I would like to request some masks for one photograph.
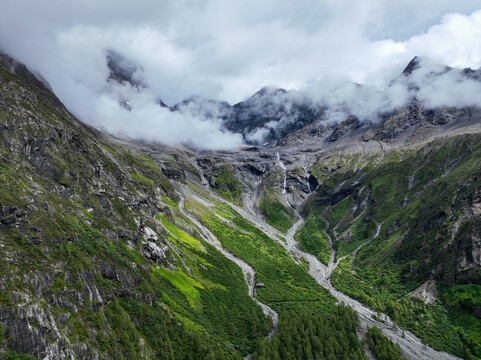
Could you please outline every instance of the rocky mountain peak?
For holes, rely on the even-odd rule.
[[[141,73],[143,72],[143,68],[137,63],[131,60],[119,53],[109,48],[106,53],[106,58],[107,66],[109,70],[109,79],[116,81],[121,84],[128,83],[133,87],[138,89],[146,86],[141,77]]]
[[[251,99],[256,98],[266,97],[283,95],[287,93],[287,91],[286,90],[281,88],[277,88],[273,86],[266,86],[258,90],[253,96],[252,94]]]
[[[408,64],[403,71],[402,74],[407,75],[405,76],[412,74],[412,72],[420,67],[420,60],[418,56],[415,56]]]

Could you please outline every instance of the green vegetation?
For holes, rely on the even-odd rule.
[[[356,328],[358,324],[357,314],[349,307],[340,304],[332,316],[328,318],[318,313],[305,310],[289,314],[279,321],[279,334],[271,340],[262,342],[253,356],[253,360],[293,360],[326,359],[367,359],[362,346],[356,335]]]
[[[293,216],[288,208],[279,200],[275,197],[271,195],[265,195],[262,199],[259,204],[259,210],[263,213],[266,218],[267,223],[284,233],[285,233],[292,227],[293,223]]]
[[[362,216],[354,222],[350,223],[350,229],[351,233],[346,242],[339,240],[335,241],[335,244],[337,252],[337,257],[341,257],[350,254],[357,248],[364,243],[370,239],[369,233],[369,229],[373,230],[372,226],[368,222],[364,221],[366,216]],[[372,232],[371,236],[375,235]]]
[[[134,181],[142,183],[148,185],[154,185],[154,182],[150,179],[141,174],[137,173],[135,173],[131,175],[131,176]]]
[[[189,245],[194,248],[198,250],[201,250],[201,241],[191,236],[186,232],[173,224],[160,214],[159,213],[158,218],[162,223],[176,239],[184,243]]]
[[[331,219],[330,226],[330,230],[332,231],[336,225],[338,225],[341,220],[345,218],[348,214],[349,209],[350,209],[355,202],[351,197],[348,197],[343,200],[337,204],[331,209],[330,214]]]
[[[217,205],[221,207],[217,213],[231,222],[225,222],[217,216],[213,215],[214,210],[205,208],[191,199],[185,203],[189,210],[197,214],[223,244],[227,248],[237,256],[245,260],[257,270],[257,281],[265,284],[264,288],[256,290],[259,300],[267,304],[280,314],[279,333],[272,341],[264,341],[258,348],[253,359],[303,359],[331,357],[342,358],[349,354],[351,358],[365,359],[362,348],[355,333],[357,318],[350,308],[334,306],[334,302],[325,289],[321,288],[300,266],[295,264],[282,247],[240,216],[237,212],[221,203]],[[323,223],[313,222],[312,226],[322,227]],[[326,337],[326,332],[331,335]]]
[[[134,320],[139,331],[145,338],[151,349],[156,349],[157,356],[167,360],[182,359],[241,359],[238,353],[221,342],[220,338],[218,343],[207,341],[203,332],[195,331],[181,331],[186,328],[178,323],[177,318],[169,316],[159,303],[151,306],[133,299],[122,299],[120,310]],[[121,322],[116,325],[122,326],[122,319]]]
[[[461,356],[465,345],[457,329],[450,320],[450,316],[444,307],[438,303],[431,305],[427,305],[419,299],[411,297],[407,294],[416,288],[418,284],[404,284],[397,267],[393,264],[381,268],[373,267],[367,268],[355,267],[356,271],[352,273],[349,257],[341,262],[332,275],[331,282],[336,288],[376,310],[387,314],[400,326],[411,331],[436,349],[446,351]]]
[[[472,352],[474,356],[481,358],[481,320],[476,313],[481,305],[481,285],[468,284],[466,285],[459,285],[451,287],[445,286],[439,286],[440,291],[443,299],[446,303],[450,312],[450,319],[457,327],[461,338],[468,344],[467,346]]]
[[[18,97],[7,95],[3,99],[13,107],[0,109],[2,123],[17,132],[0,132],[0,205],[1,209],[0,242],[0,278],[2,282],[0,306],[13,307],[23,304],[24,299],[45,311],[71,343],[85,343],[91,356],[98,349],[101,358],[142,359],[161,355],[163,359],[240,359],[255,348],[270,330],[271,321],[249,296],[242,271],[213,247],[203,242],[193,226],[178,213],[178,197],[169,181],[156,164],[157,160],[144,154],[126,150],[102,137],[72,118],[52,94],[39,92],[24,83],[23,97],[29,102],[29,114],[24,114]],[[156,246],[168,248],[166,258],[149,257],[149,247],[144,238],[143,227],[153,228],[157,235]],[[36,159],[25,156],[24,140],[33,139]],[[159,203],[170,207],[159,217]],[[22,339],[6,339],[6,351],[12,342]],[[46,335],[46,343],[53,342],[50,335]],[[12,81],[20,80],[16,75],[11,75]],[[32,327],[39,326],[37,322],[31,321]],[[9,352],[9,356],[24,356]],[[12,291],[17,294],[13,303]]]
[[[216,177],[214,185],[214,190],[224,197],[224,198],[233,203],[238,204],[242,204],[242,191],[243,185],[235,176],[234,170],[231,165],[226,163],[221,166],[219,175]]]
[[[4,360],[39,360],[39,359],[33,356],[26,354],[20,354],[10,351],[9,350],[5,356]]]
[[[383,223],[379,237],[371,241],[358,252],[355,259],[349,258],[342,262],[332,276],[332,282],[335,287],[379,311],[386,312],[401,326],[412,331],[432,346],[461,356],[481,358],[479,333],[481,328],[481,320],[474,315],[474,307],[478,298],[479,274],[475,269],[459,271],[457,265],[460,258],[451,251],[450,241],[462,248],[469,242],[469,235],[479,230],[479,218],[460,220],[464,214],[469,213],[470,201],[481,185],[481,147],[478,135],[467,135],[446,140],[442,139],[416,151],[391,151],[378,166],[366,166],[362,171],[362,182],[350,192],[345,190],[345,197],[326,212],[331,218],[330,229],[337,227],[337,234],[344,234],[335,243],[339,256],[348,255],[361,244],[373,238],[377,224]],[[315,212],[315,207],[328,203],[334,188],[347,179],[352,182],[352,161],[337,162],[340,168],[332,175],[324,179],[324,190],[315,201],[311,201],[309,213]],[[408,294],[429,278],[435,271],[439,275],[442,295],[439,302],[428,306]],[[358,217],[354,223],[348,213],[348,209],[356,203],[358,209],[351,217]],[[367,210],[362,213],[358,208],[368,193]],[[453,279],[450,274],[456,274],[457,287],[441,284],[452,284]],[[309,249],[311,253],[318,255],[315,250]]]
[[[326,265],[329,263],[331,250],[328,244],[329,239],[324,230],[326,226],[324,219],[319,215],[313,215],[307,220],[295,236],[296,241],[298,241],[301,249],[316,256],[322,263]]]
[[[183,293],[186,297],[190,305],[196,307],[194,306],[198,305],[200,295],[198,289],[203,289],[204,287],[198,282],[181,271],[179,270],[174,272],[167,270],[163,268],[158,268],[154,267],[154,271],[158,272],[162,276],[167,279]]]
[[[198,214],[206,225],[226,248],[236,256],[251,264],[257,270],[257,281],[265,284],[265,288],[257,290],[258,298],[263,302],[280,311],[285,308],[297,308],[305,305],[324,308],[329,304],[333,304],[333,299],[329,296],[327,291],[318,285],[305,271],[301,266],[297,265],[281,246],[247,221],[231,208],[222,204],[222,210],[230,215],[232,226],[205,209],[200,211],[201,207],[199,203],[195,208],[188,209]]]
[[[481,305],[481,285],[469,284],[464,285],[459,285],[451,287],[443,287],[443,295],[446,300],[447,304],[451,306],[458,306],[458,305],[469,308],[473,308]]]
[[[370,348],[373,352],[377,360],[407,360],[407,358],[403,357],[399,345],[393,343],[390,339],[383,335],[381,329],[373,327],[368,329],[368,343]]]
[[[65,328],[72,340],[87,341],[92,328],[99,334],[91,340],[91,345],[97,347],[107,356],[116,352],[120,348],[132,359],[142,359],[144,351],[157,351],[172,347],[173,359],[183,359],[183,354],[202,354],[216,358],[237,359],[248,353],[269,331],[271,322],[249,296],[243,275],[240,269],[212,247],[200,241],[161,217],[162,223],[172,231],[178,250],[189,254],[184,261],[189,270],[178,259],[177,266],[181,268],[175,272],[149,265],[150,261],[128,248],[126,241],[108,242],[101,230],[92,226],[75,216],[51,212],[48,216],[42,211],[38,211],[30,219],[34,224],[39,223],[55,237],[53,242],[44,238],[54,250],[49,256],[42,254],[34,244],[20,234],[12,232],[8,245],[19,247],[27,263],[19,263],[25,273],[36,271],[49,271],[51,264],[63,263],[63,272],[53,279],[51,289],[58,297],[73,291],[82,293],[86,288],[86,275],[93,271],[97,274],[89,286],[96,285],[104,297],[112,299],[102,312],[93,311],[97,305],[93,302],[79,307],[79,312],[73,312],[67,308],[54,309],[58,313],[69,313],[70,317]],[[148,318],[174,319],[155,326],[155,331],[144,326],[140,320],[146,311]],[[87,219],[98,226],[109,226],[92,215]],[[101,269],[106,267],[114,270],[115,276],[104,275]],[[129,284],[128,293],[129,302],[124,299],[126,290],[121,284]],[[139,346],[141,337],[147,341],[148,349]],[[106,331],[103,325],[106,320],[114,331]],[[1,292],[6,295],[4,304],[9,304],[8,292]],[[12,288],[19,289],[23,287],[12,283]],[[235,344],[236,351],[225,344]],[[160,303],[152,308],[151,303]],[[219,348],[218,343],[226,343]]]

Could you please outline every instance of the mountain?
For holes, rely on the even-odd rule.
[[[143,72],[143,68],[138,64],[128,59],[119,53],[110,49],[106,51],[106,61],[109,72],[109,79],[117,82],[121,84],[127,83],[134,87],[137,89],[148,86],[143,83],[141,73]]]
[[[6,359],[156,359],[280,359],[351,358],[430,359],[481,358],[481,110],[472,106],[430,108],[415,91],[408,105],[380,114],[377,121],[368,121],[352,114],[336,124],[319,121],[327,109],[281,89],[265,88],[246,101],[232,106],[226,103],[193,98],[173,107],[172,111],[204,112],[221,118],[230,129],[248,136],[274,122],[267,146],[247,145],[234,152],[204,151],[135,142],[106,135],[79,122],[26,67],[4,54],[0,55],[0,323],[0,353]],[[400,78],[415,82],[417,61]],[[476,71],[459,70],[461,74],[476,82]]]
[[[268,142],[275,146],[279,139],[319,119],[323,109],[301,94],[271,87],[264,87],[252,96],[244,101],[231,106],[228,102],[206,98],[199,96],[192,96],[170,107],[157,97],[157,102],[161,107],[166,108],[173,112],[178,112],[188,115],[208,119],[218,119],[222,124],[223,130],[242,134],[244,140],[247,144],[256,145]],[[143,69],[141,65],[112,50],[107,50],[106,55],[106,62],[109,74],[106,82],[114,82],[119,85],[134,89],[138,92],[150,91],[143,74]],[[127,112],[132,110],[131,102],[126,93],[118,98],[120,104]]]
[[[311,101],[300,94],[289,92],[282,89],[278,89],[270,87],[264,87],[248,99],[233,106],[233,115],[224,122],[224,126],[230,131],[242,133],[247,143],[256,144],[260,144],[266,142],[274,142],[274,144],[281,138],[292,132],[300,129],[319,119],[322,113],[322,109]]]
[[[245,144],[253,145],[266,145],[273,146],[286,144],[300,136],[300,140],[326,138],[331,142],[336,141],[348,132],[362,128],[369,130],[377,127],[375,137],[383,140],[398,138],[398,134],[414,126],[413,131],[426,122],[433,124],[446,124],[451,117],[459,118],[462,110],[476,108],[477,101],[476,92],[480,90],[481,69],[456,69],[435,62],[427,58],[414,57],[402,72],[390,82],[388,87],[382,91],[357,84],[346,83],[333,85],[318,83],[302,91],[289,91],[269,86],[263,88],[247,99],[234,105],[222,101],[193,96],[169,108],[161,99],[156,99],[159,105],[170,110],[199,118],[217,121],[225,131],[241,134]],[[137,92],[150,91],[142,77],[142,66],[110,50],[105,58],[110,71],[109,80],[115,79],[120,85],[134,88]],[[121,91],[122,95],[118,102],[128,111],[132,110],[128,91]],[[412,142],[423,140],[424,134]],[[367,131],[366,137],[372,136],[372,131]],[[379,130],[379,124],[385,128]]]

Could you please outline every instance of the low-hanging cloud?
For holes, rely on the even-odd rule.
[[[315,121],[315,116],[324,125],[338,124],[353,115],[363,122],[375,123],[384,115],[392,113],[406,106],[414,104],[421,104],[425,110],[454,107],[458,108],[471,107],[481,108],[480,96],[481,92],[481,69],[476,70],[452,68],[427,58],[416,57],[404,72],[398,74],[382,89],[341,80],[337,78],[327,77],[299,91],[284,92],[275,96],[247,101],[253,102],[252,111],[256,112],[258,118],[276,118],[267,122],[247,133],[245,137],[249,141],[255,143],[262,143],[274,132],[278,132],[290,124],[302,121],[300,117],[299,104],[310,110],[311,121]],[[298,106],[296,110],[291,112],[290,109]]]
[[[183,108],[178,111],[173,111],[160,105],[157,97],[147,87],[141,90],[126,84],[119,84],[114,81],[110,81],[100,94],[96,94],[92,104],[94,108],[79,110],[85,112],[80,114],[81,118],[89,119],[89,123],[110,133],[129,138],[161,143],[172,146],[180,144],[185,144],[198,149],[234,149],[242,143],[242,137],[238,134],[231,133],[221,129],[222,125],[217,113],[207,116],[211,109],[203,105],[202,111],[190,112]]]
[[[215,0],[192,2],[181,0],[122,2],[103,0],[93,2],[53,0],[42,2],[34,0],[3,0],[0,5],[0,47],[43,75],[63,102],[84,121],[125,136],[167,143],[189,143],[201,148],[234,146],[242,140],[237,136],[221,129],[222,112],[216,115],[215,109],[205,109],[195,114],[193,102],[182,111],[173,113],[155,104],[158,98],[171,106],[193,95],[225,100],[232,104],[246,98],[265,85],[301,90],[313,101],[330,105],[332,120],[349,110],[367,119],[377,112],[395,108],[411,95],[402,84],[388,86],[390,80],[398,75],[414,55],[426,56],[451,66],[478,68],[481,64],[481,13],[477,0],[438,1],[434,4],[430,1],[408,0],[388,3],[381,0],[356,1],[310,0],[301,3],[285,0],[231,2]],[[444,78],[429,82],[417,96],[432,106],[460,104],[470,104],[471,94],[477,90],[477,83],[456,77],[453,72],[452,79]],[[139,64],[143,70],[142,77],[148,85],[148,91],[137,92],[127,86],[114,85],[106,81],[109,75],[105,57],[108,48]],[[441,91],[447,80],[455,82],[457,93],[452,96]],[[118,104],[122,97],[130,102],[131,112]],[[435,98],[429,96],[434,92],[440,94]],[[287,116],[282,122],[293,121]],[[271,128],[277,124],[266,124]]]
[[[404,106],[413,101],[418,101],[427,109],[433,109],[445,107],[481,107],[480,97],[481,93],[481,70],[471,72],[460,69],[447,67],[446,65],[428,58],[418,57],[413,61],[416,65],[412,71],[405,73],[400,73],[395,77],[382,89],[376,87],[366,86],[349,82],[340,82],[336,79],[326,79],[309,87],[305,91],[306,95],[326,109],[325,117],[328,121],[337,122],[344,120],[348,115],[356,115],[360,120],[375,122],[380,115],[392,112]]]

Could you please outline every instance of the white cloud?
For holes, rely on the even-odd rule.
[[[311,0],[300,2],[289,0],[244,1],[240,2],[221,0],[194,1],[178,0],[125,2],[110,0],[48,0],[3,0],[0,4],[0,47],[44,75],[62,101],[86,122],[139,137],[148,137],[156,121],[169,129],[154,132],[157,140],[164,142],[191,142],[201,146],[201,139],[213,143],[212,138],[223,137],[227,140],[215,142],[216,146],[235,142],[230,135],[221,133],[217,120],[183,116],[173,120],[170,113],[147,106],[149,111],[134,107],[132,112],[119,114],[114,102],[118,100],[106,86],[107,69],[105,61],[105,49],[110,48],[141,64],[144,70],[143,75],[150,87],[149,98],[159,97],[171,105],[193,95],[225,100],[234,103],[244,99],[265,85],[295,89],[313,88],[309,91],[327,97],[322,101],[339,104],[348,102],[362,116],[368,117],[374,107],[389,108],[406,98],[405,91],[390,89],[385,93],[380,92],[403,68],[414,55],[423,55],[452,66],[481,67],[481,11],[476,11],[480,6],[478,0],[438,1],[407,0],[399,1]],[[361,93],[350,85],[340,86],[341,80],[363,83],[369,91]],[[321,84],[329,78],[335,78],[335,92],[326,91]],[[469,81],[461,93],[475,90]],[[440,84],[433,84],[431,90],[439,91]],[[190,129],[203,132],[204,136],[197,136]],[[135,121],[128,122],[127,116],[135,117]],[[135,130],[129,123],[137,123]],[[397,91],[396,97],[388,94]]]
[[[406,51],[410,53],[429,57],[454,67],[472,67],[477,68],[481,66],[481,34],[481,9],[468,16],[457,14],[449,14],[443,17],[441,24],[433,26],[425,33],[411,37],[405,44]]]
[[[129,90],[125,87],[118,87],[118,94],[129,99],[132,110],[127,112],[118,102],[118,97],[111,94],[102,94],[94,101],[96,119],[91,119],[91,123],[109,132],[135,139],[141,139],[151,142],[160,142],[164,144],[173,146],[181,143],[189,145],[199,149],[233,149],[242,143],[241,135],[224,132],[220,130],[220,124],[218,120],[177,112],[173,112],[156,104],[155,99],[150,92],[138,93],[134,91],[128,94]]]

